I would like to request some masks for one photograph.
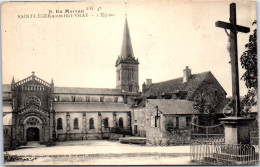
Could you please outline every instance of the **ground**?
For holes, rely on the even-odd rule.
[[[57,146],[49,147],[42,146],[34,148],[26,148],[17,150],[9,151],[7,152],[11,155],[15,155],[22,156],[26,155],[37,156],[37,159],[30,161],[24,161],[6,162],[5,165],[185,165],[190,164],[190,145],[182,146],[145,146],[132,144],[122,144],[117,141],[93,140],[87,140],[85,141],[73,141],[57,142],[56,145]]]

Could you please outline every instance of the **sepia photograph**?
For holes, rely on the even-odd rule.
[[[35,165],[185,165],[191,166],[198,165],[259,165],[258,82],[257,49],[257,16],[256,1],[206,0],[177,0],[103,1],[31,2],[2,2],[1,6],[2,104],[2,128],[3,162],[5,166],[22,165],[28,166]]]

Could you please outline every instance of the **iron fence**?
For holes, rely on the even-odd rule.
[[[259,145],[243,144],[226,144],[225,145],[224,140],[216,139],[217,140],[211,139],[213,140],[202,141],[204,140],[193,140],[191,143],[190,151],[191,155],[191,160],[199,162],[204,161],[207,163],[211,164],[220,165],[247,165],[258,164],[259,160]]]

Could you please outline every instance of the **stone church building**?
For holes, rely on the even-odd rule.
[[[10,85],[6,84],[2,84],[3,102],[3,110],[4,138],[5,150],[15,148],[21,145],[25,145],[29,141],[38,141],[42,144],[53,145],[55,140],[77,140],[111,138],[117,138],[123,135],[131,134],[131,99],[136,98],[139,94],[138,68],[139,62],[134,56],[127,20],[126,18],[124,27],[123,40],[121,54],[117,59],[115,64],[116,70],[116,89],[96,88],[64,87],[56,87],[53,80],[49,83],[36,76],[34,72],[29,77],[17,82],[13,79]]]
[[[16,82],[14,78],[10,84],[2,84],[3,109],[4,141],[4,150],[14,149],[21,145],[25,145],[30,141],[37,141],[48,146],[54,145],[54,141],[75,140],[100,139],[117,139],[124,135],[147,136],[152,138],[157,136],[152,129],[160,127],[158,126],[154,127],[154,122],[162,127],[169,125],[187,128],[193,114],[198,118],[200,114],[191,107],[196,94],[202,93],[208,97],[209,101],[218,105],[225,99],[226,93],[213,75],[209,72],[198,74],[191,74],[191,70],[187,67],[184,71],[184,76],[179,78],[154,84],[149,78],[142,86],[142,93],[139,88],[139,60],[134,56],[128,24],[126,18],[124,27],[123,38],[121,53],[117,59],[115,64],[116,72],[116,89],[96,88],[66,87],[61,87],[55,86],[54,79],[49,83],[40,78],[33,72],[31,76]],[[161,114],[161,119],[170,120],[167,122],[163,121],[157,123],[158,114]],[[158,110],[145,105],[147,101],[156,106]],[[176,123],[178,118],[181,123]],[[159,109],[162,112],[158,113]]]

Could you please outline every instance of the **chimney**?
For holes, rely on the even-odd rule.
[[[146,86],[145,81],[142,85],[142,93],[145,93],[146,91]]]
[[[183,83],[187,82],[191,75],[191,68],[190,70],[188,66],[186,66],[186,67],[183,71]]]
[[[146,79],[147,88],[149,88],[152,84],[152,79]]]

